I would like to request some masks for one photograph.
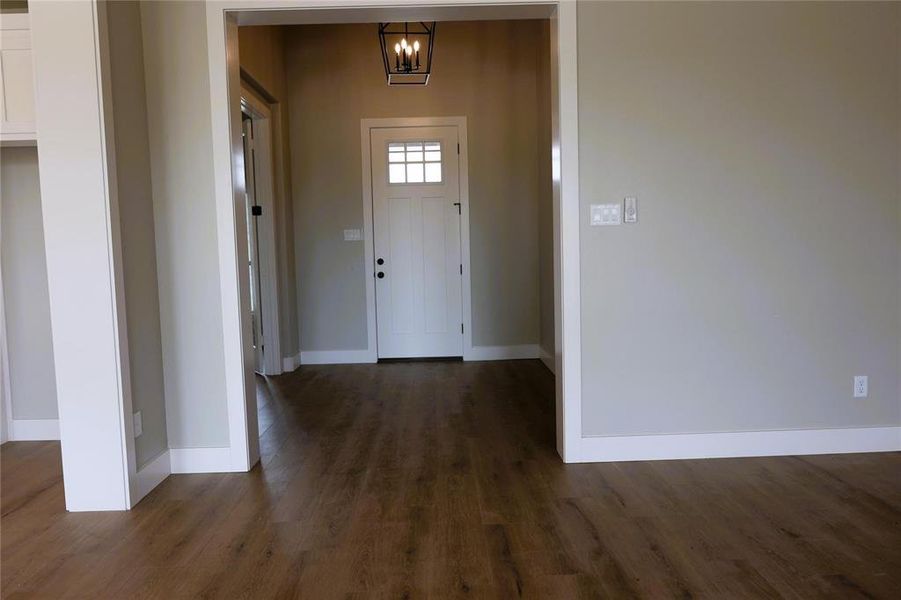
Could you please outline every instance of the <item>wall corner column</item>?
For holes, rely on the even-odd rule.
[[[35,72],[39,168],[58,401],[66,508],[71,511],[124,510],[131,507],[134,459],[121,261],[111,117],[105,112],[103,71],[105,47],[104,4],[89,0],[34,2],[30,4]]]

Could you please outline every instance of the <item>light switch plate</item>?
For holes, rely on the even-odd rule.
[[[590,205],[590,226],[599,226],[618,225],[622,223],[622,206],[618,203],[613,204],[594,204]]]
[[[624,223],[637,223],[637,201],[636,197],[626,197],[624,200]]]
[[[344,241],[362,241],[362,231],[359,229],[346,229],[343,231],[344,237]]]
[[[142,422],[142,411],[138,411],[133,414],[134,436],[136,438],[142,435],[143,431]]]

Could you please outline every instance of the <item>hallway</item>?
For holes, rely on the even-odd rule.
[[[497,597],[565,598],[630,597],[891,597],[901,585],[901,453],[799,457],[563,465],[554,448],[554,379],[538,360],[476,363],[438,362],[302,367],[294,373],[258,381],[262,461],[250,474],[172,475],[129,513],[64,513],[58,442],[16,442],[2,446],[2,592],[4,598],[268,597],[345,598]]]

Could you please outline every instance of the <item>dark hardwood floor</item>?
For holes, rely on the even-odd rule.
[[[2,598],[440,598],[463,597],[488,598],[899,598],[901,594],[901,454],[856,455],[575,465],[562,465],[554,449],[553,379],[537,360],[487,363],[406,363],[375,365],[303,367],[295,373],[259,382],[263,462],[250,474],[172,476],[129,513],[66,514],[57,443],[12,443],[2,446],[1,536]]]

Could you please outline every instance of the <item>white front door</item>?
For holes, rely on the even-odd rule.
[[[378,351],[378,358],[454,357],[463,355],[461,229],[459,175],[458,132],[456,126],[433,127],[374,128],[370,130],[372,169],[373,215]]]

